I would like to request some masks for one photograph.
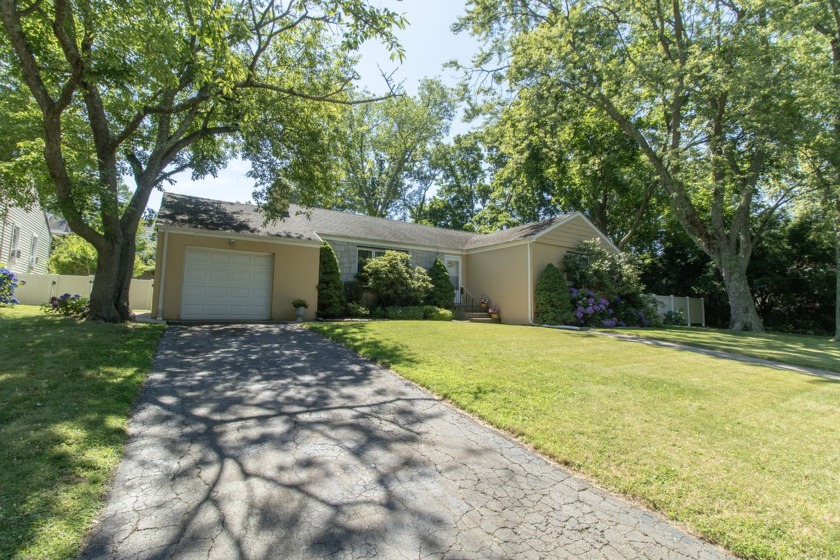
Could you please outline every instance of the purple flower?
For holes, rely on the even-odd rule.
[[[10,303],[14,305],[16,305],[20,303],[18,299],[16,298],[11,298]]]
[[[571,288],[570,291],[572,297],[578,296],[579,292],[576,288]]]
[[[591,298],[588,298],[587,302],[590,306],[594,304],[595,301],[594,298],[590,297]]]
[[[583,313],[581,311],[577,311],[575,314],[575,315],[578,319],[582,319],[583,317]]]
[[[614,314],[614,310],[612,309],[608,309],[607,312],[609,315],[613,315]]]
[[[622,321],[621,321],[617,324],[621,327],[625,327],[627,325]]]
[[[582,313],[584,312],[584,308],[582,306],[578,306],[577,311],[578,313]]]
[[[602,307],[606,307],[609,305],[609,301],[607,299],[601,298],[600,297],[599,302]]]
[[[594,309],[590,306],[591,307],[587,307],[585,311],[586,311],[587,314],[591,314],[594,313]]]

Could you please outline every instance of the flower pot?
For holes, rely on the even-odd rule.
[[[491,313],[490,316],[494,319],[498,319],[499,317],[499,313]]]
[[[488,304],[486,303],[480,303],[480,308],[482,309],[486,309],[488,308]]]
[[[296,309],[296,322],[302,322],[303,320],[303,316],[305,312],[306,308],[302,306],[294,308]]]

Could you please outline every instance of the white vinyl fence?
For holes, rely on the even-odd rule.
[[[21,304],[32,305],[40,305],[48,302],[52,296],[60,296],[66,293],[73,295],[77,294],[88,298],[92,288],[93,276],[76,276],[48,274],[20,273],[17,277],[27,283],[15,289],[15,296]],[[153,280],[132,279],[129,294],[129,301],[132,309],[139,310],[151,310],[153,286]]]
[[[678,297],[673,295],[669,296],[652,295],[657,300],[660,313],[664,314],[670,311],[682,311],[686,318],[686,326],[697,325],[705,326],[705,321],[704,300],[700,298]]]

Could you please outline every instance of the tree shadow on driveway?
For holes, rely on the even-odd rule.
[[[131,425],[131,437],[105,509],[89,537],[81,558],[181,558],[258,559],[281,558],[474,558],[638,557],[723,558],[725,553],[672,527],[651,513],[597,489],[544,460],[520,444],[455,411],[403,379],[312,333],[291,324],[170,327],[162,339],[154,367]],[[413,358],[396,347],[383,350],[404,362]]]
[[[438,473],[417,451],[424,424],[441,413],[434,410],[435,399],[399,390],[402,382],[316,335],[288,325],[216,326],[171,327],[165,335],[131,427],[131,438],[103,517],[90,535],[82,558],[117,557],[164,557],[197,554],[233,558],[268,558],[282,556],[322,557],[353,550],[358,557],[382,549],[380,543],[395,539],[394,546],[439,551],[446,546],[436,538],[437,529],[452,522],[436,512],[435,503],[413,493],[422,483],[406,491],[402,484],[412,478],[431,478]]]

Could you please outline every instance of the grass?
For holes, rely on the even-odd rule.
[[[388,366],[462,408],[523,439],[551,457],[604,486],[638,500],[707,538],[746,558],[840,558],[840,383],[780,370],[576,332],[513,326],[422,322],[314,323],[310,328]]]
[[[18,306],[14,308],[0,308],[0,484],[0,558],[29,559],[74,558],[91,522],[100,509],[111,477],[122,455],[127,419],[145,376],[150,371],[152,356],[162,331],[162,326],[145,324],[115,325],[79,323],[72,319],[45,315],[35,306]]]
[[[739,332],[707,328],[667,327],[659,329],[622,329],[618,334],[631,334],[648,338],[777,361],[794,365],[840,372],[840,343],[832,341],[830,336],[799,335],[795,334]]]

